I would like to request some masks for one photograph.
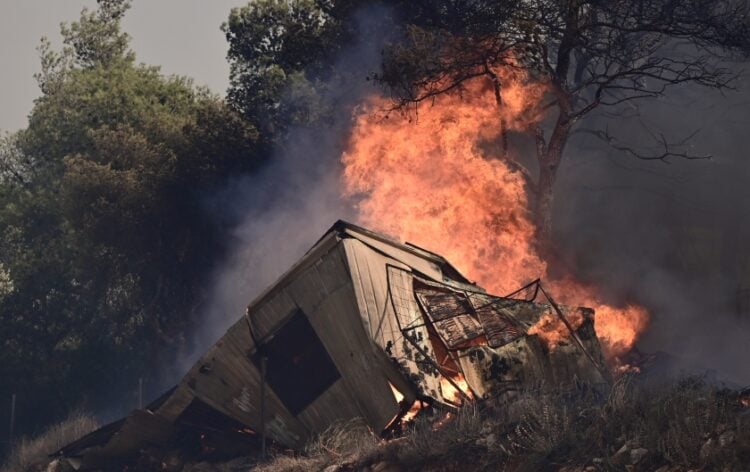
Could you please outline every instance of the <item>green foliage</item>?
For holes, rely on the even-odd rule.
[[[77,64],[82,67],[92,67],[98,65],[105,65],[124,59],[132,61],[135,55],[129,50],[129,35],[120,31],[120,21],[130,6],[130,0],[98,0],[98,9],[93,12],[84,9],[78,22],[74,22],[69,25],[62,24],[61,32],[64,39],[64,43],[72,49]]]
[[[269,139],[278,139],[290,124],[314,122],[327,112],[321,106],[319,95],[325,88],[322,80],[334,73],[331,59],[352,35],[352,23],[347,21],[350,13],[359,2],[355,0],[345,1],[319,0],[260,0],[232,10],[228,20],[222,27],[229,43],[228,59],[231,67],[228,101],[247,118],[263,130]]]
[[[101,0],[97,11],[83,11],[79,22],[61,28],[66,46],[61,52],[53,52],[46,41],[40,49],[42,72],[38,77],[42,93],[30,114],[28,127],[0,142],[0,373],[0,398],[18,392],[20,419],[30,427],[41,425],[76,403],[103,401],[105,392],[132,392],[136,377],[154,374],[161,361],[185,347],[185,337],[195,318],[213,262],[221,256],[223,239],[220,224],[204,211],[203,201],[231,176],[253,171],[262,161],[257,151],[258,132],[216,96],[194,87],[189,79],[162,76],[157,68],[136,64],[125,33],[120,32],[120,21],[130,3],[119,0]],[[132,405],[132,399],[119,402]]]
[[[72,70],[72,66],[90,68],[99,65],[108,65],[120,61],[134,62],[136,56],[129,48],[129,36],[120,30],[120,22],[130,5],[130,0],[98,0],[99,8],[93,13],[84,7],[79,21],[61,25],[64,47],[60,52],[53,50],[48,38],[43,38],[38,49],[40,57],[42,71],[35,76],[43,93],[51,93],[64,81],[66,72]]]

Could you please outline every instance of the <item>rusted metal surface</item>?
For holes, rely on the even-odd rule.
[[[449,350],[457,349],[484,335],[484,329],[465,294],[453,291],[437,289],[415,278],[415,292],[421,307],[427,314],[430,321]]]
[[[481,337],[491,347],[499,347],[514,340],[524,333],[514,318],[510,308],[521,303],[521,301],[496,297],[481,293],[467,293],[454,290],[447,286],[441,287],[437,284],[418,279],[414,280],[414,289],[421,306],[449,349],[456,349],[469,346],[475,340]]]
[[[485,333],[489,346],[495,348],[500,347],[518,338],[522,334],[517,327],[506,314],[492,307],[488,307],[477,310],[478,317]]]

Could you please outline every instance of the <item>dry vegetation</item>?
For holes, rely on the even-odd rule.
[[[697,378],[686,379],[670,385],[646,386],[634,376],[624,376],[605,394],[583,386],[575,391],[525,392],[503,406],[489,403],[464,408],[446,422],[443,415],[423,416],[410,425],[403,437],[387,441],[378,438],[359,420],[334,425],[309,444],[304,454],[281,453],[261,464],[249,457],[218,464],[201,463],[185,465],[184,472],[242,472],[251,470],[259,472],[346,471],[389,472],[416,470],[435,471],[485,470],[590,472],[595,471],[647,471],[673,472],[693,470],[744,471],[750,463],[750,408],[742,405],[737,392],[715,387]],[[95,422],[85,415],[76,414],[32,440],[21,440],[0,472],[43,470],[46,454],[94,428]]]
[[[39,470],[45,470],[48,462],[48,455],[58,450],[65,445],[98,428],[98,422],[92,417],[80,411],[74,411],[63,421],[46,429],[43,433],[34,438],[21,438],[11,449],[5,462],[0,469],[0,472],[29,472]]]
[[[434,419],[423,418],[413,424],[405,437],[387,442],[379,441],[365,428],[340,425],[326,432],[310,447],[307,454],[298,457],[282,455],[256,469],[264,472],[331,471],[481,470],[541,471],[657,470],[661,472],[700,470],[744,471],[750,463],[750,410],[741,406],[735,392],[714,387],[699,379],[692,378],[667,386],[647,387],[626,375],[605,396],[587,388],[561,393],[526,392],[514,400],[509,410],[489,406],[465,408],[440,428],[434,428]]]

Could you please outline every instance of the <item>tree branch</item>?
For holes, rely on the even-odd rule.
[[[711,159],[712,155],[702,155],[692,154],[679,148],[686,145],[694,136],[698,134],[699,130],[693,132],[683,139],[675,143],[670,143],[661,132],[655,135],[649,131],[649,133],[655,140],[658,143],[659,151],[652,153],[648,153],[637,149],[631,146],[624,144],[621,140],[610,133],[608,128],[601,130],[582,129],[580,132],[590,134],[600,139],[605,142],[614,149],[642,160],[651,161],[661,161],[669,164],[670,158],[676,158],[690,160],[704,160]]]

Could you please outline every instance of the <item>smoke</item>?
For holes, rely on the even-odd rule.
[[[352,110],[367,95],[377,91],[367,77],[379,67],[381,47],[390,33],[389,11],[379,6],[367,6],[354,15],[358,37],[338,55],[334,63],[332,78],[316,87],[321,107],[330,110],[331,119],[321,125],[293,127],[274,152],[269,166],[256,175],[237,179],[210,202],[211,208],[234,225],[229,254],[214,275],[208,304],[202,311],[202,324],[197,331],[190,352],[185,354],[176,369],[175,375],[183,375],[200,355],[222,335],[230,325],[240,319],[249,303],[296,262],[334,222],[340,219],[354,219],[353,209],[340,198],[340,157],[345,145],[352,118]]]
[[[659,154],[664,150],[653,143],[661,130],[672,143],[694,134],[685,150],[695,156],[712,155],[710,160],[643,161],[610,148],[583,132],[569,146],[556,190],[555,226],[565,263],[580,277],[608,290],[610,298],[633,300],[645,306],[651,314],[651,325],[638,344],[644,352],[663,351],[679,358],[680,367],[690,372],[713,369],[723,378],[745,384],[750,383],[750,281],[750,198],[747,185],[750,169],[747,159],[747,125],[750,121],[750,84],[739,79],[736,91],[721,93],[692,85],[671,91],[667,98],[642,102],[637,109],[624,109],[626,116],[599,114],[582,126],[610,130],[624,141],[645,153]]]
[[[739,82],[740,90],[725,95],[699,87],[683,87],[672,91],[667,98],[642,102],[639,109],[624,109],[625,115],[593,115],[583,127],[615,130],[623,142],[644,146],[661,130],[673,141],[693,134],[688,151],[695,155],[712,154],[711,160],[642,161],[616,151],[584,132],[576,134],[570,144],[558,176],[554,225],[565,269],[600,288],[606,300],[616,303],[634,302],[645,306],[652,315],[651,326],[638,344],[646,352],[665,351],[677,357],[687,370],[716,369],[726,378],[750,384],[750,291],[750,225],[744,217],[750,209],[750,194],[744,189],[750,173],[744,154],[744,131],[750,119],[750,85]],[[375,90],[365,78],[379,67],[381,46],[391,33],[388,11],[371,6],[357,15],[359,37],[336,58],[334,78],[319,88],[324,104],[332,108],[332,121],[323,126],[293,128],[271,160],[272,164],[256,176],[239,178],[212,200],[212,208],[234,224],[230,253],[214,275],[209,301],[202,311],[204,320],[195,337],[191,352],[185,354],[175,373],[180,375],[243,314],[248,303],[293,264],[336,219],[358,220],[355,210],[341,198],[340,161],[352,123],[352,110]]]

